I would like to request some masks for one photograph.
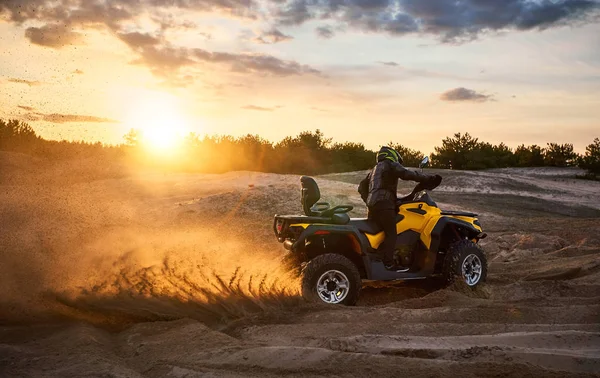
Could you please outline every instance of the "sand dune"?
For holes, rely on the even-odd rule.
[[[38,163],[11,156],[10,164],[3,165],[0,186],[0,376],[113,376],[118,377],[282,376],[413,376],[442,377],[521,376],[568,377],[600,376],[600,184],[569,179],[570,171],[546,169],[523,169],[476,172],[441,171],[445,183],[431,195],[445,208],[477,211],[489,236],[483,243],[491,262],[488,283],[476,292],[458,285],[443,290],[427,282],[413,283],[367,284],[358,306],[351,308],[306,304],[298,297],[297,281],[280,266],[283,250],[271,233],[273,213],[300,213],[298,176],[240,172],[219,175],[128,173],[114,178],[46,181],[29,166]],[[353,216],[364,216],[365,209],[355,189],[364,172],[317,177],[326,201],[356,205]]]

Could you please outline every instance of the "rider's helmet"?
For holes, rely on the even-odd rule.
[[[396,163],[402,164],[403,160],[401,156],[396,150],[392,148],[387,146],[383,146],[380,150],[377,155],[377,162],[380,162],[386,160],[386,159]]]

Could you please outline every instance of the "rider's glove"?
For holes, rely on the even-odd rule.
[[[436,175],[432,175],[428,178],[427,182],[427,186],[432,188],[436,187],[440,184],[442,180],[442,176],[441,176],[437,174]]]

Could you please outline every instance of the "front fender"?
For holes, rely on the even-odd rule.
[[[442,243],[442,238],[444,231],[451,227],[455,227],[455,231],[459,233],[458,229],[463,234],[459,237],[466,237],[471,239],[475,238],[482,233],[482,229],[478,219],[474,217],[454,216],[441,216],[431,231],[431,243],[430,250],[437,253],[439,250]]]

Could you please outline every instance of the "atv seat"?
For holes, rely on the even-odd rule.
[[[376,222],[367,218],[354,218],[356,219],[351,219],[349,224],[357,228],[361,232],[373,235],[377,234],[383,230],[378,226]],[[397,223],[401,221],[405,216],[398,214],[396,220]]]
[[[319,187],[313,178],[305,176],[301,176],[302,194],[301,200],[304,212],[306,216],[330,218],[337,217],[339,222],[345,221],[345,223],[336,223],[339,224],[346,224],[350,218],[345,214],[352,210],[354,206],[343,205],[332,208],[327,202],[317,202],[321,199]]]
[[[350,219],[348,215],[344,213],[339,214],[335,214],[331,217],[302,216],[294,215],[289,215],[279,216],[279,218],[285,219],[294,223],[317,224],[324,224],[345,225],[349,223]]]
[[[377,225],[375,221],[366,218],[362,219],[352,219],[349,224],[355,227],[359,230],[359,231],[373,235],[379,233],[381,230],[379,226]]]

